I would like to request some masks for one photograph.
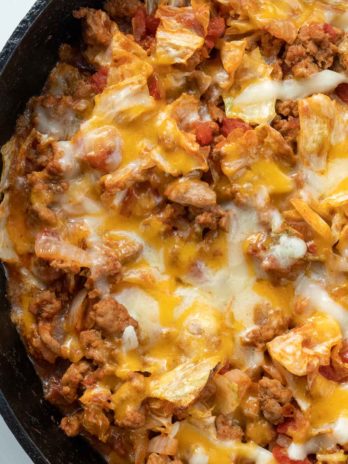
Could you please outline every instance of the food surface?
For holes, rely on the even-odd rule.
[[[62,411],[61,429],[70,437],[82,434],[112,463],[159,464],[278,464],[345,463],[348,452],[348,5],[346,0],[198,0],[144,5],[137,0],[107,0],[102,11],[83,7],[73,13],[82,30],[80,44],[61,46],[58,60],[40,96],[31,98],[11,140],[3,148],[0,258],[6,263],[13,318],[43,383],[45,398]]]

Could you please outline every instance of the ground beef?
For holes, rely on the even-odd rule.
[[[144,4],[138,0],[107,0],[104,6],[105,11],[110,15],[110,17],[115,19],[125,17],[130,17],[134,16],[138,8]]]
[[[287,330],[289,323],[289,319],[285,313],[280,308],[274,308],[267,303],[256,305],[254,309],[254,319],[256,326],[248,331],[244,336],[242,340],[244,344],[257,347],[261,349],[264,348],[266,343],[270,341],[275,337],[283,333]]]
[[[107,14],[101,10],[97,10],[90,8],[81,8],[74,12],[74,17],[78,19],[83,19],[83,35],[85,43],[92,46],[100,46],[107,47],[111,41],[112,37],[113,23]]]
[[[260,33],[259,44],[261,50],[264,56],[268,58],[275,57],[279,56],[278,55],[285,43],[284,41],[275,37],[268,32],[264,31]]]
[[[199,226],[200,228],[204,229],[215,230],[220,229],[226,231],[228,230],[229,214],[220,207],[217,206],[209,211],[205,211],[197,215],[195,219],[195,224]]]
[[[221,414],[216,417],[215,423],[217,435],[218,439],[223,440],[242,440],[244,434],[242,429],[237,421],[233,417],[228,415]]]
[[[100,332],[96,330],[87,330],[80,333],[80,342],[86,358],[92,360],[98,364],[105,364],[109,357],[110,351],[110,347],[107,342],[103,340]]]
[[[103,298],[99,303],[94,305],[95,315],[95,319],[98,326],[105,332],[109,334],[115,334],[119,335],[123,333],[123,332],[127,326],[132,326],[136,329],[138,325],[137,321],[132,318],[125,307],[110,297]]]
[[[57,358],[56,354],[51,351],[46,346],[42,341],[38,333],[36,327],[28,336],[27,342],[29,351],[32,357],[38,360],[43,360],[49,363],[54,364]]]
[[[110,424],[109,420],[103,411],[99,406],[89,404],[91,405],[84,406],[81,423],[84,429],[88,431],[92,435],[97,437],[100,441],[104,442],[108,439],[110,430]]]
[[[302,26],[294,43],[286,47],[283,58],[285,65],[293,76],[297,78],[304,78],[322,70],[327,69],[333,66],[335,57],[338,55],[338,44],[342,37],[343,33],[342,31],[327,24],[321,24],[313,23],[308,25]]]
[[[276,116],[271,125],[283,136],[286,141],[292,148],[295,154],[297,151],[297,139],[299,134],[300,128],[299,118],[297,117],[290,116],[286,118],[282,118],[281,116]]]
[[[29,307],[29,311],[37,317],[37,318],[49,320],[51,319],[60,312],[62,307],[61,302],[56,296],[54,292],[47,290],[38,293],[33,299]]]
[[[81,383],[86,375],[90,369],[89,363],[85,361],[79,361],[81,362],[71,364],[64,374],[61,380],[61,387],[62,395],[68,403],[74,402],[78,397],[78,390]]]
[[[72,416],[63,417],[60,424],[61,429],[65,432],[66,435],[70,437],[74,437],[78,435],[80,433],[81,429],[81,414],[77,413],[79,414],[70,415]]]
[[[121,427],[135,429],[139,428],[144,426],[146,419],[145,410],[143,407],[137,410],[131,410],[126,413],[125,417],[122,418],[122,420],[117,420],[116,423]]]
[[[339,55],[339,63],[343,70],[347,71],[348,69],[348,33],[345,33],[345,35],[341,42],[340,42],[338,47]]]
[[[261,269],[270,275],[274,281],[278,281],[283,278],[290,280],[294,280],[302,270],[306,267],[308,260],[307,253],[308,249],[303,239],[295,236],[290,236],[279,234],[275,234],[269,235],[265,233],[257,233],[248,237],[248,242],[247,253],[255,259],[255,263],[261,266]],[[279,254],[279,250],[288,239],[291,240],[295,240],[300,249],[288,260],[283,260]]]
[[[262,413],[266,420],[275,425],[280,424],[284,419],[284,413],[286,406],[288,406],[292,398],[292,394],[290,390],[282,385],[278,380],[264,377],[258,382],[258,396],[260,403]]]
[[[298,101],[294,100],[290,100],[280,101],[280,100],[276,102],[276,110],[277,114],[284,118],[289,118],[290,116],[296,118],[300,117],[299,116],[298,105]]]

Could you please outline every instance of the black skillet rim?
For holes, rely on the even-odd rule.
[[[32,25],[44,11],[51,0],[37,0],[25,16],[18,25],[6,43],[0,54],[0,78],[11,58],[27,33]],[[47,460],[42,454],[38,448],[34,443],[17,418],[7,401],[2,391],[0,389],[0,413],[15,438],[32,461],[36,464],[48,464]]]

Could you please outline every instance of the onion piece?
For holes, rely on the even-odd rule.
[[[87,289],[82,289],[76,294],[71,303],[67,319],[67,328],[71,330],[78,329],[76,330],[81,330],[81,324],[84,312],[84,302],[87,296]]]
[[[35,252],[38,257],[51,261],[55,260],[68,262],[69,265],[77,265],[81,267],[91,267],[91,259],[88,253],[80,248],[58,238],[51,234],[44,233],[37,236],[35,243]]]
[[[157,453],[162,455],[173,456],[177,453],[178,447],[178,440],[169,436],[161,434],[151,439],[149,443],[148,451],[151,453]]]

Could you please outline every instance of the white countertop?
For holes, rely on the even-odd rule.
[[[5,0],[1,0],[0,30],[0,48],[1,50],[17,25],[33,4],[35,0],[13,0],[9,1]],[[27,456],[9,430],[1,416],[0,417],[0,447],[1,451],[0,456],[0,464],[32,464],[32,462]]]

